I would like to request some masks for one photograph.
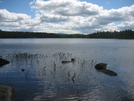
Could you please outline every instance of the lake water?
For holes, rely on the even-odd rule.
[[[134,40],[105,39],[0,39],[0,57],[1,57],[10,61],[10,64],[5,65],[0,68],[0,85],[5,85],[10,86],[15,89],[16,93],[16,97],[15,101],[134,101],[134,44]],[[95,65],[101,62],[107,63],[107,69],[111,70],[117,73],[117,76],[110,76],[98,71],[94,67]],[[71,58],[75,58],[75,62],[72,63],[62,64],[61,61],[66,60],[71,60]],[[20,69],[25,69],[24,73]]]

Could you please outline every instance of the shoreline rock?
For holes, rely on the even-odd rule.
[[[10,63],[10,62],[4,59],[0,58],[0,66],[6,65],[6,64]]]
[[[15,90],[12,88],[8,86],[6,86],[0,85],[0,101],[14,101],[15,99]]]

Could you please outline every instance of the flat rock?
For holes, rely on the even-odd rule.
[[[0,85],[0,101],[14,101],[15,97],[15,90],[12,88],[8,86],[6,86]]]
[[[119,75],[115,72],[111,70],[105,69],[100,69],[102,70],[98,70],[98,71],[111,76],[116,76]]]

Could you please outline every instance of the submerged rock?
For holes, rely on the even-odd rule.
[[[95,65],[95,67],[97,70],[106,69],[107,64],[105,63],[99,63]]]
[[[14,101],[15,97],[15,90],[12,88],[8,86],[4,86],[0,85],[0,101]]]
[[[76,60],[73,58],[71,58],[71,61],[63,61],[60,63],[67,63],[74,62]]]
[[[0,66],[6,65],[6,64],[10,63],[10,62],[4,59],[0,58]]]
[[[22,72],[26,71],[24,70],[26,69],[21,69]]]
[[[117,76],[117,73],[111,70],[105,69],[100,69],[102,70],[97,70],[108,75],[113,76]]]
[[[107,68],[107,64],[105,63],[99,63],[95,65],[95,67],[98,71],[106,74],[112,76],[117,76],[117,73],[111,70],[105,69]]]

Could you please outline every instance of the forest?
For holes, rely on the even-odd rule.
[[[125,30],[123,31],[116,31],[112,32],[108,31],[104,32],[106,31],[100,32],[98,32],[90,34],[87,35],[89,39],[90,38],[107,38],[120,39],[134,39],[134,31],[130,30]]]
[[[111,32],[109,31],[95,32],[91,34],[85,34],[87,35],[83,34],[67,34],[55,33],[39,32],[31,32],[15,31],[4,31],[0,30],[0,38],[105,38],[120,39],[134,39],[134,31],[130,30],[117,31]]]

